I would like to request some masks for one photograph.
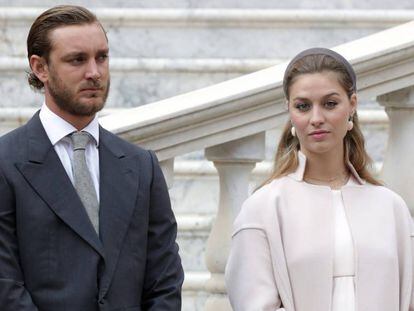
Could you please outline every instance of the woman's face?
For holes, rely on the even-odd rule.
[[[355,93],[349,98],[338,80],[337,73],[330,71],[319,73],[303,74],[296,77],[289,89],[289,113],[291,121],[296,131],[296,135],[300,143],[300,149],[305,155],[329,153],[342,155],[343,151],[343,140],[348,130],[348,123],[349,117],[355,113],[357,102]]]

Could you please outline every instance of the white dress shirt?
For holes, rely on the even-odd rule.
[[[57,115],[48,108],[46,104],[43,104],[39,114],[40,120],[45,130],[47,135],[60,159],[63,166],[72,183],[74,183],[72,168],[73,150],[71,141],[64,138],[73,132],[78,131],[75,127]],[[99,142],[99,124],[96,116],[82,131],[88,132],[93,138],[86,147],[85,152],[87,165],[91,175],[96,192],[98,201],[99,203],[99,154],[98,150]]]

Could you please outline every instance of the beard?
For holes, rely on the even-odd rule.
[[[80,89],[89,88],[101,89],[99,93],[103,92],[102,97],[97,94],[93,94],[89,97],[96,102],[94,103],[84,103],[79,100],[76,100],[76,93],[66,85],[59,76],[51,71],[49,78],[48,89],[51,96],[54,100],[57,106],[64,111],[76,116],[93,116],[103,108],[105,104],[109,92],[110,84],[109,76],[106,83],[95,80],[90,80],[80,85]]]

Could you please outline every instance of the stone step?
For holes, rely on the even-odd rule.
[[[108,100],[108,107],[134,107],[153,102],[210,85],[274,65],[289,58],[301,49],[316,45],[329,47],[414,19],[414,10],[317,10],[231,9],[156,9],[124,8],[120,7],[114,8],[102,7],[94,9],[107,29],[111,51],[112,85]],[[0,93],[2,99],[0,107],[38,106],[42,99],[40,95],[35,96],[26,83],[27,64],[25,43],[28,30],[33,20],[45,8],[11,7],[0,7],[0,24],[2,28],[0,35]]]
[[[334,46],[413,19],[414,11],[406,10],[273,10],[253,9],[249,10],[237,9],[145,9],[123,8],[95,8],[94,10],[107,30],[111,49],[111,55],[117,57],[160,58],[287,58],[307,46]],[[3,27],[0,42],[0,51],[2,55],[17,56],[25,56],[25,41],[29,27],[36,16],[45,9],[41,8],[23,8],[3,7],[0,11],[0,23]]]
[[[277,59],[270,60],[256,59],[149,59],[127,58],[115,58],[110,60],[111,72],[111,89],[107,103],[107,107],[134,107],[197,89],[271,66],[281,62]],[[0,103],[0,107],[17,107],[38,106],[42,101],[42,96],[33,92],[28,85],[26,79],[26,73],[28,69],[27,59],[23,57],[0,57],[0,95],[3,100]]]
[[[207,293],[205,291],[205,282],[210,278],[210,273],[206,272],[189,271],[185,271],[185,280],[183,286],[183,300],[182,311],[190,311],[203,310],[204,303],[207,297]]]
[[[176,216],[178,228],[177,242],[180,248],[180,254],[185,272],[186,271],[195,271],[202,272],[207,270],[204,257],[206,242],[209,235],[214,217],[213,213],[207,214],[188,214],[177,213],[173,207]],[[193,211],[194,213],[199,211]]]
[[[124,7],[139,8],[181,8],[185,9],[204,8],[238,8],[253,9],[257,8],[270,9],[295,9],[299,8],[318,9],[371,9],[375,8],[390,9],[411,9],[414,7],[411,0],[403,0],[395,1],[389,0],[369,1],[347,0],[320,0],[316,1],[302,0],[280,1],[256,0],[205,0],[201,1],[191,0],[154,0],[150,1],[146,0],[83,0],[81,1],[67,1],[73,3],[77,3],[87,7],[115,7],[120,8]],[[18,7],[22,6],[45,7],[56,5],[56,0],[38,0],[34,2],[30,0],[16,0],[12,1],[6,0],[0,0],[0,6],[11,6]]]

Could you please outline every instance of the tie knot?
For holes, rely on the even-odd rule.
[[[87,132],[75,132],[69,135],[72,141],[74,151],[79,150],[83,150],[87,147],[86,146],[90,140],[91,137],[90,136]]]

